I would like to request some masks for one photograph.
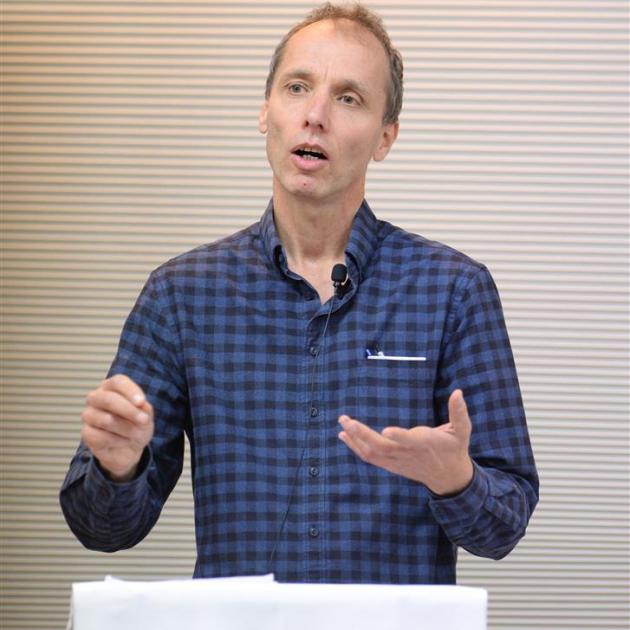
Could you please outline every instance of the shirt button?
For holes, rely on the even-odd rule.
[[[318,528],[314,527],[310,527],[309,530],[309,536],[312,538],[316,538],[319,536],[319,532]]]
[[[314,418],[315,417],[317,417],[319,412],[317,408],[315,407],[311,407],[310,412],[310,416]]]
[[[313,466],[309,467],[309,475],[312,477],[317,477],[319,474],[319,468],[316,466]]]
[[[313,345],[309,347],[309,352],[311,356],[316,357],[318,353],[318,349],[317,346]]]

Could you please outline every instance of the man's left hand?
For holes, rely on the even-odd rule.
[[[449,422],[437,427],[418,426],[408,429],[397,427],[386,427],[380,434],[359,421],[343,414],[338,420],[343,429],[338,436],[352,451],[364,461],[426,485],[434,493],[440,495],[449,495],[456,494],[468,486],[473,476],[473,465],[468,453],[472,426],[461,390],[455,390],[451,395],[448,402]]]

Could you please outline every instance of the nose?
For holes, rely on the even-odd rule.
[[[307,101],[304,120],[304,127],[309,128],[315,128],[324,131],[328,128],[329,120],[329,112],[330,102],[326,94],[318,92],[313,92]]]

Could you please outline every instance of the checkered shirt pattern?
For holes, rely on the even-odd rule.
[[[457,546],[495,560],[507,554],[522,537],[538,498],[538,483],[517,377],[497,290],[487,269],[459,252],[378,220],[364,201],[355,217],[346,251],[349,279],[344,296],[322,305],[313,287],[290,270],[275,228],[271,202],[260,222],[230,237],[175,258],[152,273],[126,323],[110,374],[125,373],[143,388],[155,410],[155,436],[142,457],[139,477],[121,485],[107,480],[89,451],[80,444],[62,488],[61,504],[70,527],[85,546],[106,552],[131,547],[148,535],[181,472],[185,434],[190,441],[197,550],[195,577],[263,574],[272,571],[280,582],[454,583]],[[338,415],[348,414],[379,430],[387,426],[435,426],[447,421],[447,397],[456,387],[463,390],[473,425],[470,449],[475,471],[471,484],[456,496],[438,497],[420,484],[362,462],[338,438]],[[426,357],[423,361],[367,360],[366,350],[391,356]]]

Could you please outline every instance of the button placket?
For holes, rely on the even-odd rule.
[[[304,467],[301,474],[305,502],[303,516],[303,543],[305,567],[310,581],[321,581],[323,565],[322,555],[325,536],[321,528],[324,523],[322,519],[323,511],[321,481],[322,477],[321,462],[323,454],[324,433],[325,429],[321,424],[326,414],[325,399],[325,363],[323,354],[322,337],[326,314],[321,308],[315,317],[309,322],[303,351],[308,369],[308,397],[306,409],[306,421],[308,425],[306,448],[304,455]]]

